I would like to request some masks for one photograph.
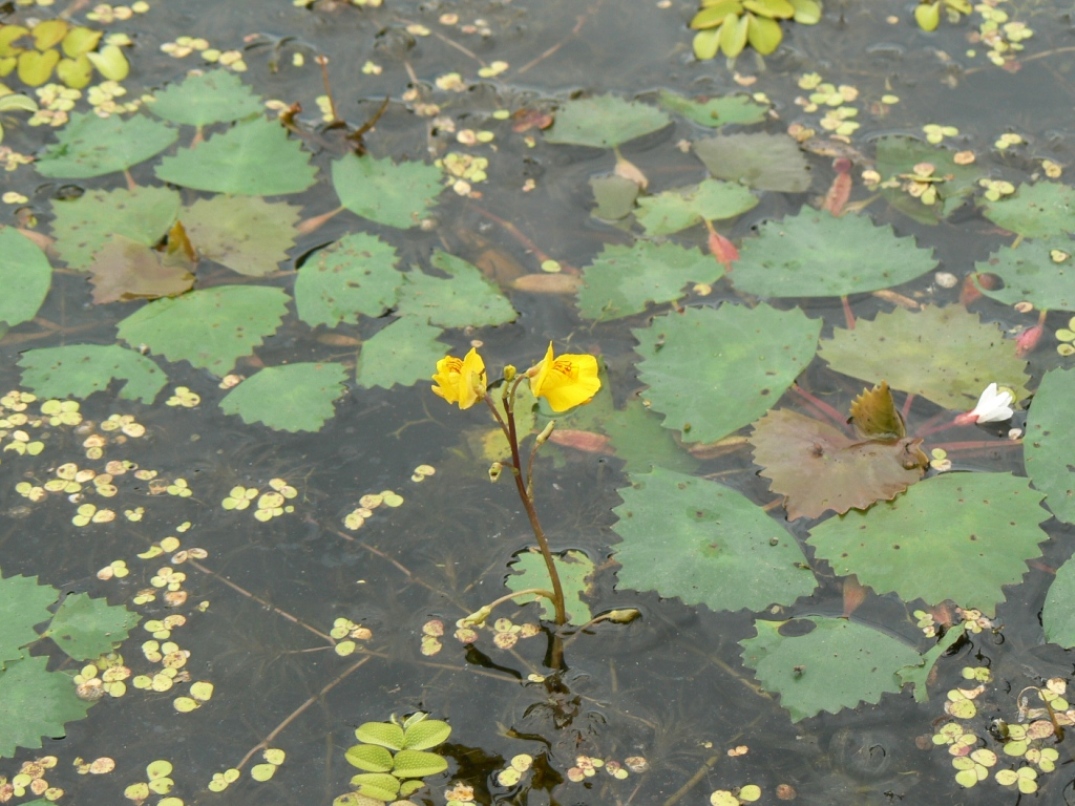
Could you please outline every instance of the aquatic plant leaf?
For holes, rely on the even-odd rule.
[[[4,724],[4,730],[0,732],[0,757],[12,757],[17,747],[36,749],[42,746],[41,737],[58,739],[65,735],[64,727],[66,723],[84,718],[92,703],[78,699],[70,675],[47,671],[48,658],[40,656],[33,656],[9,663],[0,674],[0,724]]]
[[[724,135],[698,141],[694,145],[694,152],[714,177],[741,183],[758,190],[797,193],[807,192],[811,183],[809,166],[797,143],[787,135],[760,133],[741,133],[732,135]]]
[[[812,623],[815,628],[804,635],[784,636],[780,631],[785,622],[755,621],[756,637],[741,640],[743,664],[755,670],[757,680],[765,690],[779,695],[782,706],[789,711],[792,721],[797,722],[825,711],[832,713],[864,703],[878,703],[884,693],[897,693],[902,686],[895,671],[921,661],[915,649],[890,636],[853,621],[815,616],[801,621]]]
[[[299,317],[312,327],[323,324],[333,328],[343,322],[357,324],[359,316],[379,317],[396,304],[398,290],[403,281],[402,274],[394,267],[398,258],[394,248],[371,234],[352,232],[319,252],[299,270],[295,285],[295,298]]]
[[[987,272],[1000,276],[1004,286],[990,289],[976,281],[976,285],[982,294],[1010,306],[1022,301],[1029,301],[1039,309],[1075,311],[1075,241],[1065,235],[1052,238],[1025,240],[1016,248],[1005,246],[989,258],[974,265],[978,272]]]
[[[381,330],[363,344],[356,369],[356,384],[365,388],[379,387],[390,388],[396,384],[409,386],[423,380],[428,381],[431,375],[430,369],[445,355],[446,345],[436,339],[443,333],[441,328],[430,325],[418,317],[402,317]]]
[[[582,595],[592,593],[594,563],[582,551],[570,550],[553,557],[561,581],[569,623],[579,626],[592,620],[591,607],[583,600]],[[509,567],[516,572],[506,577],[505,584],[510,591],[520,591],[532,588],[538,588],[551,591],[552,583],[542,555],[536,548],[518,553]],[[549,599],[531,594],[515,597],[515,602],[520,605],[535,601],[539,604],[543,619],[555,620],[555,608]]]
[[[1069,649],[1075,646],[1075,558],[1069,558],[1056,570],[1054,579],[1047,594],[1041,616],[1045,640]]]
[[[93,289],[92,296],[95,304],[179,296],[194,285],[193,265],[186,258],[159,252],[121,235],[114,235],[95,253],[94,260],[88,268]]]
[[[835,371],[871,382],[886,378],[892,388],[922,396],[946,408],[957,410],[970,409],[990,382],[1015,390],[1017,400],[1026,396],[1026,362],[1016,357],[1014,342],[1005,339],[999,325],[982,322],[976,314],[967,311],[963,306],[954,305],[945,307],[925,306],[918,313],[899,308],[889,313],[879,313],[873,321],[858,319],[854,330],[836,329],[831,340],[822,340],[819,354]]]
[[[405,749],[395,754],[392,774],[400,778],[419,778],[440,773],[447,769],[448,765],[447,760],[437,754],[424,751]]]
[[[220,286],[193,291],[181,297],[153,301],[120,322],[117,327],[119,337],[133,345],[146,344],[152,352],[159,353],[171,361],[187,360],[196,368],[206,369],[221,376],[230,371],[239,358],[251,354],[255,348],[278,328],[286,311],[288,297],[282,289],[258,286]]]
[[[716,261],[694,248],[686,248],[670,242],[660,243],[639,240],[632,245],[606,245],[589,266],[583,269],[582,284],[578,292],[578,307],[582,316],[603,321],[616,319],[643,312],[650,302],[658,304],[675,301],[684,295],[683,288],[689,282],[714,282],[723,275],[723,269]]]
[[[4,291],[0,296],[0,322],[13,326],[33,319],[48,293],[51,284],[52,270],[45,253],[35,244],[12,227],[0,227],[0,282]]]
[[[902,417],[895,407],[890,388],[885,380],[871,389],[865,389],[850,405],[850,417],[856,432],[866,438],[898,440],[905,436],[905,425]]]
[[[403,282],[399,289],[398,311],[403,315],[418,316],[437,326],[448,328],[479,327],[501,325],[515,320],[517,315],[509,300],[504,296],[497,285],[487,280],[478,268],[462,259],[438,250],[432,255],[430,262],[434,267],[447,274],[447,278],[434,277],[415,268],[403,276]]]
[[[780,311],[763,304],[752,309],[725,303],[719,308],[688,308],[685,312],[655,317],[649,327],[632,330],[640,343],[636,351],[644,358],[638,366],[640,380],[651,388],[642,394],[651,404],[653,410],[664,415],[663,427],[681,431],[684,442],[713,442],[757,419],[778,400],[813,358],[822,322],[809,319],[799,310]]]
[[[89,267],[96,252],[107,243],[111,235],[120,235],[146,246],[153,246],[161,240],[176,220],[181,202],[178,192],[167,188],[148,186],[131,189],[87,190],[80,198],[55,202],[52,207],[53,214],[52,233],[56,240],[55,249],[71,269],[85,269]]]
[[[618,587],[657,592],[662,598],[678,597],[687,605],[703,604],[715,611],[762,610],[772,604],[788,605],[813,591],[817,583],[796,540],[774,519],[738,491],[701,478],[656,467],[648,474],[630,473],[630,486],[618,490],[624,502],[613,510],[620,519],[612,528],[624,541],[614,548],[616,561],[621,564]]]
[[[41,176],[63,179],[77,179],[94,177],[126,169],[152,157],[174,143],[178,137],[177,130],[161,122],[140,114],[127,118],[118,115],[102,118],[91,112],[71,114],[69,123],[58,131],[58,144],[52,147],[33,164]]]
[[[230,70],[216,69],[200,75],[195,74],[189,75],[180,82],[170,84],[163,90],[155,93],[155,97],[146,104],[147,108],[160,117],[176,123],[194,126],[203,126],[214,123],[231,122],[260,113],[264,109],[261,99]]]
[[[966,622],[958,624],[951,626],[935,646],[921,656],[918,663],[900,668],[896,673],[902,685],[911,684],[915,701],[921,703],[928,702],[929,698],[927,683],[931,672],[939,659],[966,633]]]
[[[880,138],[876,144],[876,169],[884,181],[896,179],[903,181],[900,174],[914,175],[916,166],[926,164],[934,166],[933,177],[942,177],[945,181],[932,183],[938,201],[928,205],[910,195],[903,187],[881,188],[882,194],[891,206],[914,220],[927,225],[934,225],[952,213],[978,186],[978,180],[986,175],[980,164],[959,165],[954,161],[954,151],[907,136],[897,135]]]
[[[11,576],[0,579],[0,671],[7,662],[19,659],[23,655],[19,648],[36,640],[38,635],[33,628],[35,624],[46,621],[52,617],[47,608],[56,601],[59,592],[50,586],[39,584],[36,577]]]
[[[395,800],[400,788],[400,781],[391,775],[380,773],[365,773],[352,776],[351,785],[356,786],[359,794],[376,799],[383,803]]]
[[[404,731],[398,724],[383,722],[368,722],[360,725],[356,730],[356,737],[361,742],[378,745],[393,751],[398,751],[404,748]]]
[[[438,720],[424,719],[407,727],[404,733],[403,748],[411,750],[426,750],[436,746],[447,740],[451,733],[451,727],[448,723]]]
[[[388,750],[381,746],[369,744],[360,744],[349,747],[345,754],[346,760],[355,767],[366,772],[387,773],[391,771],[393,766],[393,756]]]
[[[51,398],[74,398],[83,399],[95,392],[107,389],[114,380],[125,381],[118,391],[120,399],[137,400],[149,405],[167,382],[167,376],[153,361],[137,352],[117,345],[71,344],[58,347],[30,350],[23,353],[18,363],[22,370],[22,384],[40,397]]]
[[[199,256],[219,263],[245,276],[264,276],[277,271],[280,262],[287,259],[287,252],[295,243],[295,226],[300,216],[300,207],[283,202],[270,203],[257,196],[217,196],[199,200],[181,211],[180,218]]]
[[[417,161],[393,162],[390,158],[378,159],[368,154],[361,157],[349,153],[332,164],[332,179],[334,187],[342,205],[355,214],[375,222],[402,229],[406,229],[417,225],[426,217],[436,198],[443,190],[441,171],[434,166]]]
[[[1044,374],[1028,412],[1023,448],[1026,472],[1036,488],[1046,494],[1045,504],[1058,519],[1066,523],[1075,523],[1075,468],[1072,459],[1072,447],[1075,443],[1075,423],[1071,415],[1072,401],[1075,401],[1075,369],[1053,369]]]
[[[112,651],[114,646],[126,639],[129,633],[141,620],[140,614],[129,611],[122,605],[109,605],[105,599],[92,597],[87,593],[71,593],[63,599],[51,622],[43,635],[52,639],[69,657],[79,661],[94,658]]]
[[[335,414],[333,402],[345,393],[344,381],[348,372],[338,363],[291,363],[290,364],[264,368],[235,387],[221,400],[220,407],[226,414],[237,414],[248,424],[259,422],[273,429],[292,432],[305,431],[317,431]]]
[[[674,233],[703,222],[734,218],[758,205],[758,198],[748,189],[740,185],[713,179],[707,179],[697,185],[663,192],[657,195],[639,198],[639,210],[635,216],[649,236],[665,235]]]
[[[1002,586],[1019,582],[1026,569],[1025,561],[1040,554],[1038,544],[1048,538],[1038,525],[1049,517],[1039,504],[1045,495],[1030,488],[1028,480],[1005,473],[977,473],[948,473],[919,482],[892,502],[881,502],[866,512],[854,510],[813,527],[808,540],[816,549],[817,556],[828,561],[837,575],[857,574],[859,582],[882,594],[893,590],[906,601],[920,598],[933,605],[949,599],[964,607],[976,607],[990,617],[1003,597]]]
[[[903,284],[935,268],[937,263],[931,250],[918,248],[913,237],[897,237],[890,225],[875,226],[866,216],[848,215],[838,217],[804,207],[800,213],[782,220],[765,222],[759,227],[757,236],[744,239],[740,247],[740,257],[729,277],[736,288],[747,293],[765,297],[838,296],[862,293]]]
[[[816,518],[829,511],[843,513],[851,509],[865,509],[877,501],[889,500],[922,478],[929,461],[919,447],[921,440],[909,438],[884,442],[854,438],[827,423],[807,417],[789,409],[772,410],[756,424],[749,440],[753,447],[754,462],[763,468],[758,474],[770,480],[771,491],[784,496],[788,519]]]
[[[158,179],[183,187],[234,195],[281,195],[300,192],[310,187],[315,181],[316,169],[310,162],[310,154],[302,150],[300,142],[289,138],[287,129],[278,122],[259,117],[237,123],[229,129],[211,136],[195,148],[182,148],[173,156],[165,157],[156,169]]]
[[[663,112],[655,107],[640,102],[628,101],[614,95],[601,95],[588,98],[569,100],[559,107],[553,127],[546,132],[545,138],[548,143],[578,145],[604,149],[617,146],[662,128],[671,122],[670,118]]]
[[[732,95],[701,101],[692,100],[675,94],[667,90],[661,90],[658,94],[659,103],[667,109],[703,126],[714,128],[732,124],[747,125],[764,122],[768,114],[769,106],[757,103],[748,96],[743,94]]]
[[[1026,183],[1019,186],[1014,194],[995,201],[984,201],[983,215],[998,226],[1027,238],[1044,238],[1057,236],[1066,233],[1075,233],[1075,189],[1064,184],[1042,180],[1034,184]]]
[[[637,182],[622,176],[612,174],[594,177],[589,180],[597,207],[591,212],[594,217],[610,222],[622,220],[634,210],[635,202],[641,190]]]

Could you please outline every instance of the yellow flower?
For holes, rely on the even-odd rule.
[[[484,362],[473,347],[463,359],[448,355],[436,363],[437,372],[431,377],[437,384],[432,387],[432,391],[450,403],[457,403],[461,409],[467,409],[486,396],[486,376]]]
[[[550,342],[545,358],[526,372],[533,394],[537,397],[544,397],[555,412],[561,412],[590,401],[602,385],[598,377],[598,366],[596,358],[590,355],[564,354],[554,358],[553,346]]]

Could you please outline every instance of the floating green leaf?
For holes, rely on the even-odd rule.
[[[84,718],[91,703],[78,699],[69,675],[47,671],[48,658],[35,656],[12,662],[0,674],[0,724],[4,725],[4,730],[0,732],[0,757],[11,757],[17,747],[32,749],[41,748],[41,737],[63,738],[65,723]]]
[[[1027,238],[1046,238],[1068,233],[1075,234],[1075,189],[1060,183],[1040,181],[1034,184],[1025,183],[1019,186],[1015,194],[984,204],[983,215],[998,226]]]
[[[332,327],[344,322],[356,325],[359,316],[379,317],[396,304],[398,287],[402,284],[402,275],[395,267],[397,256],[394,248],[369,233],[352,233],[319,252],[300,269],[295,285],[295,297],[299,317],[312,327],[323,324]]]
[[[1070,558],[1056,570],[1055,577],[1047,594],[1041,616],[1045,640],[1069,649],[1075,646],[1075,558]]]
[[[639,378],[651,388],[643,396],[651,402],[653,410],[664,415],[664,427],[682,431],[685,442],[712,442],[754,421],[773,405],[813,358],[821,325],[797,310],[780,311],[763,304],[752,309],[726,303],[719,308],[688,308],[684,313],[655,317],[650,326],[632,331],[641,344],[636,350],[644,359],[639,365]]]
[[[50,288],[52,271],[47,257],[39,247],[12,227],[0,227],[0,282],[4,291],[0,296],[0,322],[13,326],[32,319],[42,304]]]
[[[235,195],[279,195],[302,192],[315,182],[316,168],[310,164],[310,155],[302,151],[300,142],[289,138],[287,129],[278,122],[259,118],[239,122],[226,131],[214,135],[194,148],[184,148],[173,156],[164,158],[155,171],[159,179],[184,187]]]
[[[167,377],[154,362],[135,351],[115,345],[73,344],[59,347],[34,349],[23,353],[18,363],[22,370],[22,384],[40,396],[58,398],[84,398],[95,392],[105,390],[115,379],[124,381],[118,392],[120,398],[140,401],[150,405],[167,381]]]
[[[800,621],[814,624],[814,629],[804,635],[788,637],[779,632],[786,622],[755,621],[756,637],[740,640],[744,665],[755,670],[758,681],[766,690],[780,695],[781,705],[789,711],[792,720],[797,722],[825,711],[834,713],[861,703],[878,703],[883,694],[899,692],[901,685],[896,673],[900,668],[922,662],[916,650],[892,637],[853,621],[836,618],[814,617]]]
[[[892,389],[921,395],[946,408],[957,410],[971,408],[982,391],[991,382],[1014,389],[1018,400],[1026,395],[1026,362],[1016,357],[1014,343],[1005,339],[998,325],[982,323],[978,316],[959,306],[926,306],[916,313],[901,308],[877,315],[873,321],[858,319],[854,330],[836,329],[831,340],[822,340],[820,354],[835,371],[873,383],[886,378]]]
[[[334,414],[333,402],[344,394],[345,369],[337,363],[296,363],[275,367],[266,367],[231,390],[219,404],[225,413],[238,415],[248,424],[259,422],[273,429],[295,432],[300,431],[318,431]]]
[[[811,530],[809,541],[816,548],[817,556],[828,561],[837,575],[857,574],[858,581],[880,593],[894,591],[907,601],[920,598],[933,605],[949,599],[964,607],[975,607],[992,616],[996,603],[1003,599],[1002,585],[1017,584],[1026,570],[1025,561],[1039,554],[1038,544],[1048,538],[1038,525],[1049,517],[1039,504],[1044,495],[1030,488],[1028,480],[1005,473],[950,473],[921,481],[892,502],[881,502],[866,512],[855,510],[823,522]]]
[[[1025,240],[1017,247],[1005,246],[990,258],[975,265],[977,272],[988,272],[998,275],[1003,282],[1003,287],[988,289],[977,282],[978,289],[985,295],[1009,305],[1028,300],[1039,309],[1075,311],[1075,262],[1071,256],[1075,251],[1075,241],[1065,235],[1041,240]]]
[[[447,760],[437,754],[423,751],[405,749],[395,754],[392,774],[400,778],[419,778],[440,773],[447,769],[448,765]]]
[[[479,269],[462,259],[438,250],[432,255],[431,264],[449,276],[445,279],[426,274],[416,268],[405,275],[399,293],[399,312],[404,315],[417,315],[436,325],[447,328],[480,327],[504,324],[515,320],[517,312],[495,284],[486,279]]]
[[[894,208],[915,220],[928,225],[933,225],[953,212],[976,187],[984,172],[978,164],[960,165],[955,162],[953,152],[941,146],[933,145],[908,136],[889,136],[878,139],[876,146],[876,169],[884,180],[907,181],[899,175],[914,175],[916,166],[926,164],[934,166],[931,176],[944,179],[931,185],[936,191],[938,201],[928,206],[901,187],[882,188],[883,195]]]
[[[796,193],[807,192],[811,183],[809,166],[797,143],[787,135],[760,133],[724,135],[699,141],[694,144],[695,153],[714,177],[738,182],[759,190]]]
[[[111,235],[120,235],[147,246],[154,246],[164,237],[176,219],[180,206],[180,196],[175,190],[150,186],[131,189],[87,190],[80,198],[54,203],[52,229],[59,255],[73,269],[87,269],[92,262],[93,256],[109,239]]]
[[[446,345],[436,339],[444,331],[416,317],[403,317],[388,325],[363,344],[356,372],[356,383],[363,388],[381,387],[390,388],[396,384],[408,386],[431,377],[431,369],[446,353]]]
[[[89,178],[124,170],[153,156],[174,143],[179,133],[172,127],[143,115],[123,118],[118,115],[102,118],[91,112],[72,113],[68,123],[58,133],[58,144],[50,149],[34,163],[38,172],[45,177],[65,179]]]
[[[924,703],[929,699],[927,684],[931,673],[937,661],[946,654],[951,647],[965,634],[967,621],[959,624],[951,626],[940,640],[914,664],[900,668],[896,673],[902,685],[911,684],[913,688],[915,702]]]
[[[656,592],[665,598],[678,597],[687,605],[704,604],[712,610],[761,610],[772,604],[791,605],[798,597],[810,595],[817,583],[796,540],[779,523],[741,493],[716,483],[657,467],[650,474],[630,474],[631,486],[618,490],[624,502],[613,510],[619,518],[613,529],[624,541],[615,548],[615,559],[623,566],[618,573],[620,587]]]
[[[732,124],[747,125],[763,122],[767,118],[769,106],[757,103],[746,95],[731,95],[704,101],[694,101],[675,94],[667,90],[661,90],[658,95],[659,103],[667,109],[703,126],[714,128]]]
[[[193,366],[221,375],[230,371],[240,357],[251,354],[254,348],[278,328],[286,311],[288,297],[282,289],[257,286],[221,286],[197,290],[178,298],[154,300],[119,323],[117,329],[120,337],[133,345],[146,344],[151,351],[162,354],[170,361],[188,360]]]
[[[584,270],[578,296],[579,311],[584,317],[601,320],[611,320],[643,312],[650,301],[659,304],[675,301],[683,295],[683,287],[690,282],[713,282],[723,275],[723,269],[714,259],[693,248],[688,249],[672,243],[657,243],[649,241],[637,241],[631,246],[607,245]]]
[[[612,148],[664,127],[671,122],[667,115],[655,107],[643,103],[628,101],[612,95],[603,95],[589,98],[570,100],[561,105],[552,128],[546,134],[546,141],[550,143],[579,145],[597,148]]]
[[[1035,487],[1046,495],[1045,503],[1058,519],[1067,523],[1075,523],[1075,468],[1072,459],[1072,447],[1075,443],[1075,422],[1071,415],[1072,404],[1075,399],[1075,369],[1055,369],[1045,373],[1037,390],[1027,416],[1026,433],[1023,444],[1026,471]]]
[[[387,773],[391,771],[393,764],[393,756],[388,750],[381,746],[369,744],[358,744],[347,749],[345,756],[347,761],[354,766],[366,772]]]
[[[218,262],[241,274],[249,276],[263,276],[275,272],[280,262],[287,259],[287,250],[294,245],[295,227],[300,215],[300,207],[283,202],[271,203],[255,196],[217,196],[196,201],[180,213],[180,219],[199,256]]]
[[[360,725],[356,730],[356,737],[361,742],[377,745],[395,751],[403,749],[404,745],[404,732],[402,727],[394,723],[382,722],[368,722]]]
[[[400,789],[400,781],[392,775],[381,773],[364,773],[352,777],[351,784],[357,787],[358,793],[384,803],[395,801]]]
[[[332,164],[332,182],[342,205],[355,214],[379,223],[403,229],[415,226],[426,217],[436,198],[443,189],[441,171],[433,166],[417,161],[395,163],[389,158],[377,159],[368,154],[361,157],[349,154]]]
[[[594,217],[611,222],[618,221],[624,218],[634,210],[635,202],[640,192],[640,186],[635,182],[628,178],[614,174],[593,177],[589,180],[594,196],[596,206],[592,213]]]
[[[758,198],[744,186],[716,180],[708,179],[695,186],[668,191],[639,199],[639,210],[636,217],[649,236],[665,235],[674,233],[703,222],[734,218],[758,205]]]
[[[931,250],[917,248],[913,237],[897,237],[890,225],[874,226],[867,216],[847,215],[839,217],[805,208],[798,214],[779,221],[769,221],[759,226],[757,237],[745,239],[740,247],[740,256],[729,278],[740,291],[763,297],[841,296],[867,292],[904,284],[937,266]]]
[[[36,577],[12,576],[0,579],[0,671],[7,662],[19,659],[23,655],[19,648],[36,640],[38,635],[33,628],[35,624],[46,621],[51,617],[48,607],[56,601],[58,592],[52,587],[39,584]]]
[[[44,635],[51,638],[69,657],[80,661],[89,659],[111,652],[115,646],[127,638],[130,630],[140,622],[139,614],[129,611],[123,605],[111,606],[103,598],[94,598],[86,593],[71,593],[64,598]]]
[[[581,597],[592,592],[594,563],[581,551],[571,550],[559,555],[554,555],[553,559],[561,580],[569,624],[582,625],[592,620],[592,614],[588,604]],[[520,591],[532,588],[551,590],[552,584],[543,558],[537,549],[520,552],[510,566],[516,572],[507,577],[505,584],[510,591]],[[551,600],[529,594],[515,598],[520,605],[537,600],[544,620],[555,619],[555,610]]]
[[[252,90],[244,84],[235,73],[225,69],[219,69],[200,74],[191,74],[178,84],[173,83],[163,90],[156,93],[155,98],[147,103],[147,107],[158,116],[176,123],[196,126],[235,121],[261,112],[263,108],[262,102]]]
[[[443,721],[424,718],[416,722],[410,723],[413,718],[409,718],[404,735],[402,747],[409,750],[426,750],[436,746],[447,740],[451,733],[451,726]]]

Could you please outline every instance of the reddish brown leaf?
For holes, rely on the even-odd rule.
[[[611,455],[613,451],[610,438],[605,435],[589,431],[569,429],[555,429],[549,437],[549,441],[562,446],[588,453]]]
[[[711,252],[718,261],[723,265],[726,272],[731,270],[732,263],[739,259],[739,252],[733,243],[718,232],[709,225],[708,246]]]
[[[142,244],[120,235],[113,235],[107,244],[96,252],[89,270],[93,287],[93,299],[96,304],[139,299],[154,299],[167,296],[176,296],[190,289],[195,278],[188,270],[194,266],[180,256],[161,254]]]
[[[771,490],[784,496],[789,521],[801,517],[816,518],[828,511],[843,513],[853,508],[863,509],[880,500],[889,500],[921,478],[929,460],[919,447],[921,440],[912,438],[884,441],[867,441],[854,439],[833,426],[786,409],[771,411],[755,424],[750,440],[754,448],[754,461],[763,468],[760,475],[771,480]]]
[[[851,162],[845,158],[839,158],[833,162],[837,172],[823,202],[822,208],[836,217],[841,216],[849,199],[852,187]]]
[[[522,108],[513,113],[512,118],[512,128],[515,133],[523,133],[533,128],[541,130],[545,129],[552,125],[553,121],[553,116],[546,111],[538,109],[532,109]]]
[[[1042,323],[1028,328],[1019,335],[1016,340],[1016,356],[1023,359],[1035,350],[1044,332],[1044,327]]]

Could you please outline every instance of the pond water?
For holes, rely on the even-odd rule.
[[[743,36],[783,31],[774,53],[695,59],[691,0],[434,2],[180,3],[29,5],[4,6],[0,58],[6,86],[41,106],[0,101],[5,164],[0,261],[0,407],[0,802],[366,804],[390,801],[401,782],[412,803],[625,804],[1075,802],[1067,688],[1075,643],[1075,569],[1068,567],[1075,510],[1066,401],[1075,393],[1072,258],[1072,7],[1052,1],[939,2],[937,31],[920,30],[911,3],[827,2],[815,21],[811,4],[776,0],[730,3]],[[462,411],[430,391],[437,361],[478,349],[495,400],[506,365],[539,369],[550,341],[564,368],[596,355],[601,387],[554,414],[536,379],[514,385],[524,464],[540,430],[557,421],[531,468],[535,508],[562,571],[571,620],[558,628],[548,601],[508,593],[550,585],[495,422],[481,402]],[[410,757],[387,721],[411,718]],[[991,382],[1001,386],[991,416],[976,402]],[[461,621],[496,602],[484,624]]]

